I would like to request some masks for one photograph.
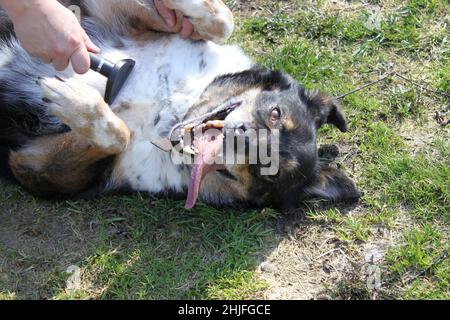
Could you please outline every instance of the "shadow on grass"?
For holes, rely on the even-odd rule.
[[[139,194],[130,196],[108,197],[91,201],[67,202],[48,202],[35,199],[14,187],[1,185],[0,223],[0,290],[3,294],[14,293],[18,299],[93,299],[188,299],[211,298],[240,299],[262,297],[266,284],[255,278],[254,271],[285,233],[299,224],[316,224],[301,215],[301,210],[285,215],[269,209],[259,210],[218,210],[200,204],[192,211],[183,210],[181,202],[164,199],[160,200],[144,197]],[[67,268],[74,265],[81,268],[83,274],[68,291],[65,284],[70,275],[66,273]]]

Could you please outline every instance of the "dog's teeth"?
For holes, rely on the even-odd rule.
[[[183,148],[183,152],[187,154],[194,155],[196,155],[197,154],[193,148],[189,146],[187,146]]]
[[[187,125],[183,128],[184,132],[189,132],[193,130],[196,125],[193,123]]]
[[[215,128],[222,129],[225,127],[225,122],[220,120],[216,120],[218,121],[213,121],[213,125]]]
[[[200,124],[198,125],[193,128],[193,131],[194,135],[197,134],[201,134],[206,127],[206,125],[204,124]]]
[[[218,120],[211,120],[213,121],[209,121],[206,123],[206,127],[211,128],[223,129],[225,126],[224,121]]]

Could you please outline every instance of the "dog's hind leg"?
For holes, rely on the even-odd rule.
[[[104,178],[106,171],[114,157],[124,151],[129,142],[130,136],[129,130],[123,121],[118,118],[110,109],[98,92],[84,84],[72,79],[65,81],[54,78],[48,78],[39,80],[44,96],[49,105],[49,111],[70,127],[72,131],[62,134],[58,134],[37,138],[26,146],[10,155],[10,166],[17,180],[25,187],[34,193],[43,196],[72,196],[82,193]]]
[[[125,30],[132,31],[130,35],[136,37],[143,36],[141,32],[150,30],[162,32],[175,33],[179,33],[182,27],[183,16],[187,17],[194,26],[194,31],[190,38],[197,40],[210,40],[218,43],[222,43],[230,37],[234,29],[234,22],[232,13],[222,0],[158,0],[167,7],[176,11],[177,19],[176,25],[170,27],[158,13],[157,8],[159,4],[153,0],[84,0],[81,7],[86,10],[87,15],[95,17],[111,30],[115,30],[119,34]]]
[[[233,32],[234,26],[233,16],[229,8],[224,4],[222,0],[161,0],[167,7],[181,12],[186,16],[187,16],[194,26],[195,30],[193,37],[194,38],[209,40],[220,43],[223,42],[229,38]]]

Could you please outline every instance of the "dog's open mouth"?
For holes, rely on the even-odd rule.
[[[190,209],[194,207],[198,198],[201,185],[204,178],[208,173],[218,170],[225,169],[224,165],[217,163],[217,159],[221,156],[221,152],[223,147],[224,135],[222,132],[218,134],[211,134],[209,129],[199,138],[194,140],[193,144],[195,149],[195,162],[191,174],[186,204],[185,208]]]
[[[220,170],[226,171],[223,159],[223,148],[225,137],[225,120],[228,115],[241,105],[241,102],[230,102],[215,109],[214,111],[196,119],[180,124],[173,129],[171,135],[171,140],[174,148],[185,154],[191,155],[194,159],[194,164],[191,175],[186,203],[186,209],[192,209],[197,202],[202,182],[206,175],[211,172]],[[230,173],[226,172],[227,176],[232,176]]]

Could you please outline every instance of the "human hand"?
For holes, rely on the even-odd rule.
[[[89,52],[97,53],[101,50],[92,43],[88,36],[81,26],[75,15],[68,9],[55,0],[15,0],[16,10],[18,5],[20,9],[15,11],[16,14],[10,14],[7,9],[8,4],[3,6],[10,16],[14,24],[16,35],[22,46],[30,55],[39,58],[45,63],[52,63],[55,69],[59,71],[66,69],[70,60],[75,73],[84,74],[89,70],[90,64]]]
[[[165,21],[168,26],[172,28],[177,24],[177,16],[174,10],[169,9],[163,2],[162,0],[154,0],[155,6],[159,14]],[[179,33],[182,38],[188,38],[192,35],[194,31],[194,27],[192,23],[185,17],[183,16],[182,27]]]

